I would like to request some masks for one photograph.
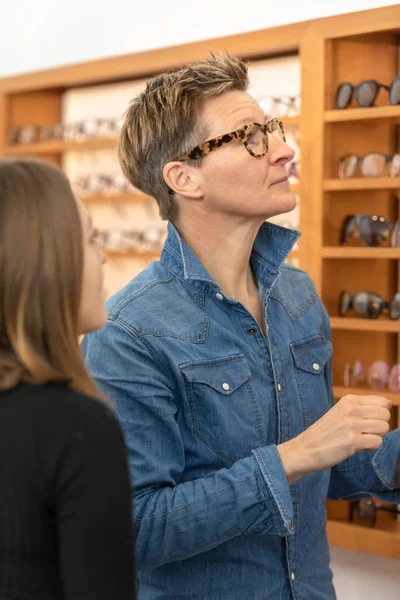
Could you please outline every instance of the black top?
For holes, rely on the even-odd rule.
[[[0,393],[0,600],[135,600],[133,534],[131,522],[131,494],[125,447],[120,428],[111,410],[102,403],[60,384],[50,384],[39,386],[21,384],[10,391]]]

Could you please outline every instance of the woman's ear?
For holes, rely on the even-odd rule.
[[[184,197],[198,199],[203,196],[198,175],[196,172],[198,169],[190,166],[183,162],[179,161],[174,161],[166,164],[163,169],[163,176],[167,185],[174,193]]]

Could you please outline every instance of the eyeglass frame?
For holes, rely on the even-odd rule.
[[[179,161],[196,160],[205,156],[215,150],[237,139],[241,141],[250,155],[256,158],[261,158],[267,154],[269,145],[268,142],[268,133],[273,134],[273,131],[281,131],[281,138],[286,144],[286,140],[282,120],[274,118],[264,124],[256,123],[249,123],[234,131],[216,137],[206,141],[202,144],[198,145],[176,160]],[[261,132],[265,134],[265,151],[261,154],[255,154],[248,145],[246,132],[253,126],[257,126]],[[274,130],[271,130],[272,124],[277,124],[278,128]]]

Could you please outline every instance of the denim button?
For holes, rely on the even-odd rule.
[[[229,391],[230,389],[230,387],[228,383],[224,383],[223,382],[222,387],[225,391]]]
[[[295,575],[292,571],[291,576],[292,581],[295,580]]]
[[[224,300],[224,296],[220,293],[218,293],[220,292],[216,293],[216,298],[221,301]]]
[[[281,386],[279,383],[277,386],[278,392],[282,391],[281,390]]]
[[[256,333],[256,329],[252,327],[251,326],[248,330],[248,332],[250,335],[254,335]]]
[[[318,363],[314,363],[313,365],[313,369],[316,371],[320,370],[320,367]]]

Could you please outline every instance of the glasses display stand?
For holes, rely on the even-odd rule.
[[[389,86],[399,76],[398,47],[398,33],[400,29],[400,11],[392,7],[391,16],[371,21],[364,19],[353,23],[343,22],[334,33],[322,25],[303,49],[303,61],[314,58],[309,71],[302,73],[302,132],[307,122],[313,133],[312,139],[302,133],[302,203],[304,211],[312,209],[309,218],[316,233],[314,238],[303,238],[304,268],[311,273],[331,318],[333,349],[333,382],[336,401],[348,393],[386,395],[393,403],[391,429],[399,425],[400,394],[390,390],[387,384],[379,390],[370,389],[367,376],[352,387],[345,386],[344,376],[346,364],[358,362],[366,367],[375,364],[395,366],[400,360],[400,322],[396,308],[400,286],[400,248],[393,243],[398,238],[391,233],[400,215],[398,197],[400,182],[395,156],[398,152],[398,129],[400,122],[400,104],[390,105],[387,90],[383,87],[377,89],[371,106],[361,106],[354,93],[347,107],[337,108],[337,91],[342,82],[349,82],[354,86],[365,80],[375,80]],[[344,501],[328,501],[328,531],[331,544],[400,559],[400,517],[385,510],[377,510],[373,528],[363,526],[364,521],[351,519],[351,504]],[[343,171],[343,156],[368,157],[354,170]],[[383,165],[370,164],[371,152],[373,157],[387,157]],[[355,219],[346,232],[346,220],[351,215],[367,215]],[[309,94],[315,98],[312,110]]]

